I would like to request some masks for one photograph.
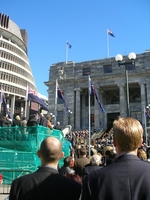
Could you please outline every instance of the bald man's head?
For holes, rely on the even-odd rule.
[[[63,157],[62,149],[62,145],[61,143],[57,138],[53,137],[48,137],[42,141],[39,152],[38,154],[44,164],[53,163],[59,162],[57,161]]]

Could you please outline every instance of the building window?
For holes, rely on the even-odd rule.
[[[94,114],[91,114],[91,127],[94,127],[95,120],[94,119]]]
[[[111,100],[111,104],[119,104],[119,96],[113,96]]]
[[[110,65],[105,65],[104,67],[103,65],[104,73],[112,73],[112,66]]]
[[[83,68],[83,76],[87,76],[91,74],[90,68]]]
[[[135,103],[141,102],[141,100],[140,96],[136,95],[134,97],[133,95],[132,102]]]

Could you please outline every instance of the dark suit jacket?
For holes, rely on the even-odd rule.
[[[103,168],[101,166],[88,164],[88,166],[87,164],[83,170],[83,174],[82,178],[85,179],[86,176],[92,172],[101,168]]]
[[[97,170],[88,175],[85,179],[83,186],[83,191],[82,200],[137,200],[149,200],[150,198],[150,164],[146,162],[140,160],[137,156],[133,155],[126,154],[119,157],[111,164],[99,170]]]
[[[82,179],[83,171],[83,170],[85,166],[86,165],[90,163],[90,159],[89,159],[86,157],[81,157],[75,160],[75,162],[74,169],[76,174],[80,176]]]
[[[78,200],[81,192],[81,186],[79,183],[59,174],[58,171],[52,168],[46,167],[41,167],[35,172],[31,174],[23,176],[13,181],[11,187],[9,200],[47,200],[49,199],[54,200]]]
[[[18,120],[14,119],[13,122],[13,126],[21,126],[21,120]]]
[[[42,116],[40,120],[40,123],[39,124],[43,126],[47,127],[47,118],[44,116]]]

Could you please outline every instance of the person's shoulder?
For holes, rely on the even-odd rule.
[[[18,182],[19,186],[20,184],[25,182],[27,180],[31,178],[29,177],[31,177],[33,173],[29,174],[28,174],[17,178],[12,181],[12,184],[16,185]]]

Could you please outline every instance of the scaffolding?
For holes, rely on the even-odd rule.
[[[65,157],[70,155],[70,150],[68,141],[66,140],[61,131],[54,129],[49,129],[49,128],[37,125],[38,126],[30,127],[0,127],[0,174],[2,174],[3,178],[3,184],[11,184],[12,180],[21,176],[27,174],[31,173],[37,170],[40,165],[40,160],[37,155],[37,151],[40,147],[41,141],[47,137],[52,136],[58,139],[59,139],[62,144],[64,154],[64,158]],[[60,168],[63,164],[63,157],[59,162],[59,163]]]

